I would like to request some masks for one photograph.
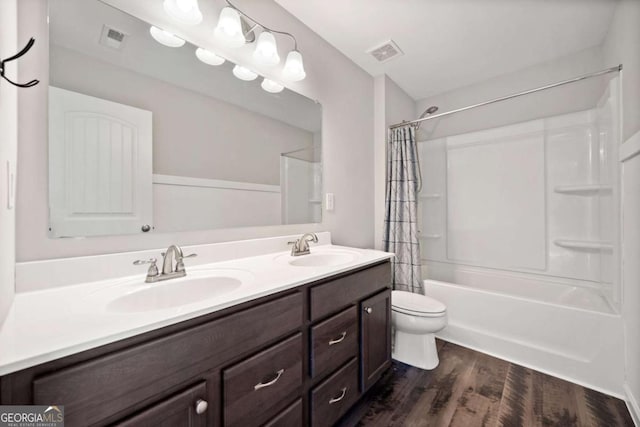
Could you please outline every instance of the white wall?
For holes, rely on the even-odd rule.
[[[622,274],[623,292],[623,299],[622,310],[625,333],[625,359],[626,363],[625,376],[625,386],[630,407],[634,409],[636,422],[640,422],[640,360],[640,262],[637,262],[640,258],[640,131],[622,146],[621,150],[622,170],[622,182],[623,218],[622,259],[623,270]]]
[[[280,172],[280,153],[311,147],[313,143],[313,133],[250,111],[223,101],[111,64],[59,46],[51,46],[50,85],[147,110],[153,112],[153,173],[160,174],[278,185]]]
[[[375,198],[374,203],[375,245],[376,249],[382,249],[382,245],[385,209],[386,173],[386,151],[389,125],[405,120],[411,120],[415,118],[415,101],[399,87],[395,82],[385,75],[381,75],[374,78],[375,94],[374,155],[374,174]]]
[[[609,31],[603,45],[604,59],[609,64],[623,64],[622,79],[622,137],[623,145],[621,149],[622,169],[622,199],[623,203],[622,244],[623,261],[622,270],[622,311],[625,330],[626,388],[628,402],[636,421],[640,426],[640,331],[640,262],[640,192],[640,156],[637,151],[640,147],[640,81],[640,0],[621,0],[616,9]]]
[[[23,76],[37,76],[42,82],[37,88],[20,92],[19,102],[20,120],[20,182],[18,191],[17,256],[20,261],[95,254],[164,247],[174,243],[183,245],[235,240],[323,230],[331,231],[334,243],[359,247],[373,246],[373,159],[373,79],[338,51],[273,2],[251,2],[246,6],[249,11],[275,28],[285,29],[296,35],[300,49],[304,55],[307,78],[301,82],[294,84],[292,88],[310,98],[319,100],[323,107],[322,147],[324,191],[335,194],[335,211],[323,213],[323,223],[318,225],[299,225],[212,230],[193,232],[104,237],[81,239],[47,239],[47,114],[48,57],[46,12],[47,6],[45,0],[22,0],[19,5],[19,31],[22,36],[34,36],[39,42],[21,70]]]
[[[595,106],[605,87],[606,80],[602,78],[595,78],[581,82],[497,103],[423,123],[418,134],[418,140],[435,138],[497,127],[529,120],[589,109]],[[587,50],[478,83],[417,101],[416,110],[419,114],[431,105],[439,106],[439,113],[449,111],[504,96],[604,69],[601,48],[593,48]]]
[[[622,140],[625,141],[640,130],[640,0],[621,0],[617,7],[606,38],[603,44],[604,59],[608,67],[623,63],[623,136]]]
[[[17,88],[0,79],[0,239],[0,325],[1,325],[12,303],[14,294],[15,232],[15,209],[8,209],[7,161],[15,165],[17,146]],[[17,0],[3,0],[0,4],[0,58],[6,58],[16,53],[18,49],[17,31],[16,27],[17,17]],[[18,68],[15,61],[6,64],[6,75],[15,80]],[[20,38],[20,43],[26,43],[28,38]]]

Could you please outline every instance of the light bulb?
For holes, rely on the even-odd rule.
[[[256,79],[258,75],[258,74],[245,67],[236,64],[232,71],[234,75],[235,76],[240,79],[246,81],[251,81]]]
[[[215,36],[230,47],[239,47],[245,44],[245,37],[242,30],[242,26],[239,13],[234,9],[230,7],[224,7],[220,14],[219,20],[214,32]]]
[[[265,78],[264,78],[261,84],[261,87],[266,91],[272,93],[277,93],[281,92],[284,88],[284,86],[272,80]]]
[[[196,25],[202,22],[203,16],[198,5],[198,0],[164,0],[164,8],[167,14],[181,23],[188,25]]]
[[[277,48],[276,40],[273,34],[267,31],[263,31],[259,36],[253,55],[254,60],[260,64],[271,66],[277,65],[280,61]]]
[[[197,48],[195,52],[198,59],[204,63],[209,65],[216,66],[223,64],[225,61],[225,59],[210,51],[202,48]]]
[[[158,28],[154,26],[151,26],[150,31],[151,36],[158,42],[166,46],[171,47],[182,47],[186,42],[182,39],[167,31]]]
[[[292,82],[303,80],[306,76],[303,60],[301,53],[297,50],[289,51],[283,70],[283,79],[290,81],[294,81]]]

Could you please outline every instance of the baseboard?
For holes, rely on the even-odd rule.
[[[636,426],[640,427],[640,407],[636,399],[627,383],[623,385],[625,393],[625,401],[626,403],[632,418]]]

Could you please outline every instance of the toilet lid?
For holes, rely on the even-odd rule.
[[[404,291],[394,291],[392,293],[392,309],[409,314],[433,314],[444,313],[446,310],[446,305],[439,301],[430,297],[419,294],[412,293]]]

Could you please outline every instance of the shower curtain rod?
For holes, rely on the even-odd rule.
[[[468,110],[479,107],[514,98],[540,91],[553,88],[586,79],[614,72],[618,72],[622,70],[622,63],[620,65],[606,69],[559,82],[513,94],[493,99],[480,103],[453,110],[437,114],[432,115],[422,118],[390,125],[388,129],[394,129],[405,126],[413,125],[425,121],[430,120]]]

